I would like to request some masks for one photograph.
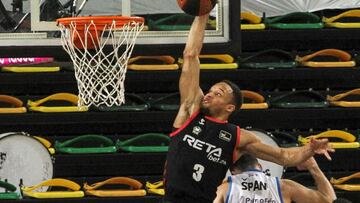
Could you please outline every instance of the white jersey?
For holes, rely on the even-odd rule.
[[[283,203],[279,181],[278,177],[271,177],[264,174],[263,172],[255,170],[250,170],[252,171],[247,171],[240,174],[228,177],[229,186],[226,199],[226,203]]]

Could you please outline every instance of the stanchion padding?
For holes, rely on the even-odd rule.
[[[114,153],[118,150],[117,149],[112,140],[104,136],[100,135],[94,135],[90,134],[92,135],[85,135],[79,136],[61,143],[61,142],[57,141],[55,142],[55,146],[56,152],[73,154],[94,153]],[[84,145],[86,143],[93,143],[95,142],[99,144],[99,146],[97,147],[72,147],[72,145],[76,144],[80,144]]]
[[[159,133],[145,133],[147,134],[142,134],[137,136],[133,138],[128,139],[124,141],[117,140],[116,144],[117,148],[123,151],[132,152],[167,152],[168,150],[168,145],[170,141],[170,139],[167,135]],[[147,141],[158,142],[161,144],[157,145],[138,145],[138,143],[145,142]]]
[[[76,183],[67,179],[57,178],[58,179],[53,179],[47,180],[37,185],[28,187],[22,187],[22,192],[24,196],[25,196],[42,199],[55,198],[79,198],[84,197],[84,192],[80,190],[81,186]],[[36,189],[40,188],[45,186],[50,187],[61,187],[67,189],[63,191],[55,191],[37,192]]]
[[[315,91],[309,91],[306,90],[302,91],[295,91],[278,96],[270,100],[270,103],[271,107],[280,108],[324,108],[329,106],[327,105],[329,105],[324,96]]]
[[[114,177],[103,181],[89,185],[86,183],[84,183],[84,189],[86,194],[89,195],[101,197],[119,197],[140,196],[144,196],[146,195],[146,191],[142,188],[142,183],[134,179],[126,177]],[[117,185],[128,186],[132,189],[108,189],[100,190],[101,187],[107,185]]]

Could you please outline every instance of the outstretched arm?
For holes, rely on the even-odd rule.
[[[295,202],[313,203],[311,202],[328,203],[333,202],[336,198],[335,192],[330,183],[325,176],[321,170],[313,157],[312,157],[297,167],[300,169],[307,169],[311,174],[315,181],[317,188],[317,190],[310,189],[293,181],[289,180],[283,180],[281,188],[284,190],[283,196],[288,199]]]
[[[329,160],[330,158],[328,151],[334,151],[330,146],[327,139],[317,140],[313,139],[310,143],[306,145],[301,147],[283,148],[275,147],[262,143],[252,132],[242,129],[241,132],[241,141],[239,147],[240,153],[247,152],[253,155],[258,158],[277,163],[277,164],[285,166],[295,166],[303,162],[311,157],[316,154],[324,154]]]
[[[181,74],[179,84],[180,98],[180,107],[176,118],[173,124],[174,127],[177,128],[181,127],[190,116],[195,112],[199,110],[201,101],[203,94],[200,88],[199,82],[200,76],[200,66],[199,57],[203,44],[205,28],[208,18],[208,14],[201,16],[196,16],[192,24],[183,54],[184,61]]]

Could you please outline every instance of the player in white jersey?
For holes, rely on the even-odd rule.
[[[255,169],[251,169],[235,176],[230,176],[228,179],[228,191],[230,191],[229,195],[226,198],[226,202],[237,203],[245,203],[249,202],[254,203],[279,203],[283,202],[278,178],[274,178],[266,175],[260,170]]]
[[[317,190],[310,189],[291,180],[285,179],[280,180],[276,177],[271,177],[264,174],[261,169],[261,166],[256,158],[248,154],[244,154],[240,159],[236,161],[231,169],[232,175],[227,179],[229,180],[218,187],[217,196],[213,203],[288,203],[292,202],[301,203],[332,203],[336,198],[335,193],[330,183],[320,169],[313,157],[298,166],[300,170],[308,169],[313,177],[317,186]]]

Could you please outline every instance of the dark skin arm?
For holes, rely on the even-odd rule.
[[[180,128],[191,115],[195,112],[199,110],[201,101],[203,94],[199,84],[200,80],[200,64],[199,57],[203,44],[205,29],[208,18],[208,15],[196,16],[191,27],[186,45],[183,54],[184,61],[181,74],[179,84],[180,98],[180,107],[177,115],[173,124],[173,127]]]

